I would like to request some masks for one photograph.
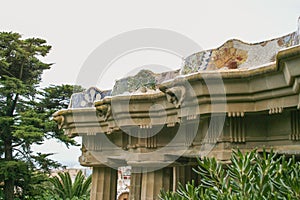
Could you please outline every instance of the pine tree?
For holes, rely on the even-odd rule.
[[[51,64],[43,62],[41,59],[47,55],[51,48],[44,39],[34,38],[22,39],[21,35],[17,33],[7,32],[0,32],[0,182],[4,182],[4,196],[6,200],[12,200],[18,195],[21,197],[34,191],[33,187],[43,180],[41,174],[46,173],[50,167],[56,167],[60,165],[48,158],[51,154],[32,153],[31,146],[35,144],[41,145],[45,139],[52,138],[56,138],[69,145],[75,144],[74,141],[63,135],[63,132],[58,130],[55,123],[50,118],[54,110],[65,108],[68,102],[68,99],[73,92],[74,87],[69,85],[57,86],[51,86],[42,90],[38,88],[41,81],[41,76],[44,70],[50,69]],[[80,90],[80,86],[74,88]]]

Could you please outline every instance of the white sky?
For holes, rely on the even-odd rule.
[[[199,44],[204,49],[214,48],[219,46],[229,39],[234,38],[240,39],[246,42],[257,42],[281,36],[297,30],[297,20],[300,15],[300,0],[251,0],[247,1],[239,0],[209,0],[203,1],[199,0],[181,1],[169,0],[133,1],[129,0],[123,1],[107,1],[103,2],[98,0],[83,1],[69,0],[60,1],[56,0],[48,1],[33,0],[23,1],[17,1],[13,0],[7,1],[2,0],[0,5],[1,9],[0,16],[0,31],[12,31],[21,33],[25,37],[38,37],[46,39],[53,49],[45,61],[55,63],[50,70],[43,75],[43,87],[52,84],[74,84],[80,69],[90,53],[102,43],[114,36],[124,32],[142,28],[158,28],[172,30],[187,36]],[[168,56],[155,52],[147,53],[148,57],[141,53],[133,54],[119,60],[113,65],[113,70],[108,72],[99,83],[98,87],[105,89],[112,87],[114,80],[133,69],[129,68],[149,64],[158,64]],[[79,148],[74,148],[67,150],[61,145],[53,141],[43,147],[43,151],[58,152],[54,158],[69,165],[78,164]],[[162,64],[178,68],[177,60],[168,59],[169,64]]]

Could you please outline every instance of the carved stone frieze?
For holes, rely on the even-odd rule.
[[[283,109],[283,107],[274,107],[269,109],[269,114],[275,114],[282,113]]]
[[[228,117],[244,117],[244,112],[228,112]]]
[[[229,128],[230,138],[231,142],[238,143],[244,142],[246,141],[245,136],[245,125],[244,112],[228,112],[229,122]]]

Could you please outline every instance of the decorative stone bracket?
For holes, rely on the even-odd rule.
[[[111,105],[109,104],[103,104],[101,105],[100,105],[96,107],[98,115],[104,119],[104,121],[107,121],[108,119],[111,115]]]
[[[55,116],[54,115],[53,120],[57,122],[58,126],[58,127],[60,130],[63,126],[65,121],[64,116],[60,115],[59,116]]]
[[[186,90],[184,86],[177,86],[170,88],[166,89],[165,93],[167,98],[167,101],[175,105],[176,108],[179,108],[182,104],[185,98],[186,94]]]

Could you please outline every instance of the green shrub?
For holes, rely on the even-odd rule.
[[[200,199],[211,200],[237,200],[260,199],[272,199],[293,200],[300,199],[300,163],[295,161],[294,157],[288,159],[284,156],[279,156],[272,151],[268,153],[264,150],[260,155],[256,150],[243,154],[240,150],[232,151],[231,164],[224,164],[218,161],[214,158],[205,158],[202,160],[198,159],[198,166],[194,170],[200,177],[200,185],[195,185],[193,181],[184,185],[179,184],[178,189],[174,192],[169,192],[161,191],[159,198],[162,200],[196,200]]]

